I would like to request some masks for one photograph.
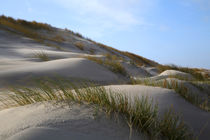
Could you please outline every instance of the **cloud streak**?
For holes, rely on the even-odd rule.
[[[102,29],[99,31],[106,30],[128,30],[132,28],[134,26],[144,26],[148,24],[144,18],[142,17],[144,16],[138,16],[142,13],[148,9],[151,5],[152,1],[156,1],[157,0],[152,0],[148,3],[147,0],[87,0],[54,0],[54,2],[67,9],[71,15],[71,16],[74,15],[74,19],[83,24],[85,24],[92,28],[96,28],[100,27]]]

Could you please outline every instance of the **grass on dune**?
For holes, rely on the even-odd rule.
[[[50,59],[48,55],[46,55],[48,54],[43,51],[38,51],[40,52],[36,52],[34,55],[35,57],[40,59],[42,61],[49,61]]]
[[[65,40],[62,36],[58,35],[52,37],[48,37],[44,35],[42,35],[38,32],[37,31],[42,29],[52,33],[53,29],[50,25],[43,23],[39,23],[35,21],[30,22],[23,20],[19,20],[21,19],[16,20],[10,17],[2,16],[0,16],[0,26],[1,24],[4,28],[5,26],[7,30],[14,33],[20,33],[27,37],[28,37],[36,41],[45,45],[54,47],[60,49],[60,47],[53,45],[48,45],[53,43],[47,43],[44,41],[51,41],[55,43],[60,43],[65,41]]]
[[[111,55],[107,55],[109,54],[105,55],[105,58],[100,58],[89,56],[86,58],[97,63],[106,67],[112,71],[112,72],[122,74],[120,75],[127,76],[127,73],[125,69],[119,61],[117,56]]]
[[[26,88],[13,88],[12,90],[14,94],[9,96],[9,104],[4,100],[4,105],[10,106],[11,102],[13,102],[13,105],[25,105],[34,103],[38,102],[51,101],[49,100],[62,101],[66,102],[73,101],[79,103],[86,103],[96,105],[103,111],[107,113],[110,117],[112,114],[116,114],[124,119],[130,129],[130,134],[129,138],[132,139],[132,131],[134,130],[145,134],[152,139],[162,139],[162,138],[170,140],[192,140],[193,136],[190,129],[184,124],[180,117],[172,113],[171,114],[172,110],[167,111],[162,119],[158,116],[158,105],[154,103],[151,98],[142,96],[142,97],[137,96],[133,98],[131,103],[131,98],[123,94],[118,93],[110,90],[107,90],[103,87],[97,87],[93,85],[89,84],[80,84],[80,86],[72,84],[71,82],[67,82],[62,80],[55,80],[57,81],[48,80],[47,82],[39,81],[36,89]]]
[[[180,71],[191,74],[193,77],[200,81],[204,81],[204,80],[209,78],[206,74],[206,76],[201,74],[201,69],[191,68],[184,67],[180,67],[175,65],[158,65],[158,68],[160,72],[162,72],[166,70],[175,70]]]
[[[165,80],[156,81],[148,79],[140,80],[135,80],[131,78],[131,83],[134,84],[148,85],[149,86],[160,87],[169,89],[173,89],[173,90],[184,98],[184,99],[198,107],[206,111],[210,111],[210,102],[209,104],[208,99],[202,99],[196,94],[191,93],[189,89],[182,83],[177,82],[179,81],[173,80],[169,81],[165,79]]]
[[[77,42],[73,44],[79,49],[82,50],[84,50],[84,44],[80,42]]]

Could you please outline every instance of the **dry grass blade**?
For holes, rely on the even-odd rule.
[[[50,80],[46,82],[39,81],[36,89],[26,88],[20,88],[12,90],[14,94],[9,96],[12,101],[19,105],[24,105],[33,103],[53,100],[58,101],[72,101],[76,102],[81,103],[85,102],[89,104],[93,104],[97,106],[109,116],[116,114],[122,118],[124,118],[124,120],[128,125],[130,129],[130,138],[132,138],[132,130],[134,129],[142,133],[146,133],[149,138],[156,139],[162,137],[175,140],[192,138],[191,132],[183,122],[180,118],[173,114],[167,112],[163,119],[159,119],[158,114],[158,108],[157,104],[154,104],[152,99],[148,97],[135,97],[131,98],[124,94],[115,92],[108,90],[103,87],[92,86],[92,84],[83,84],[77,85],[59,80],[54,81]]]

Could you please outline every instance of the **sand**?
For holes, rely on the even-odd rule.
[[[195,132],[196,135],[203,129],[204,129],[200,135],[200,139],[210,139],[210,113],[203,111],[185,100],[172,90],[154,87],[135,85],[115,85],[126,79],[121,76],[112,72],[107,68],[89,60],[83,57],[90,55],[90,49],[94,49],[96,54],[92,56],[101,57],[101,54],[107,53],[107,50],[100,48],[92,42],[82,39],[63,30],[57,29],[57,34],[63,35],[66,40],[58,45],[63,49],[60,50],[35,41],[31,39],[18,35],[12,34],[2,30],[0,30],[0,97],[6,94],[3,89],[8,85],[14,85],[18,83],[24,85],[26,85],[31,79],[39,77],[50,77],[59,76],[71,79],[74,78],[94,81],[96,82],[111,86],[106,86],[107,89],[116,90],[123,94],[127,94],[132,98],[136,96],[142,97],[142,95],[149,96],[155,100],[159,106],[160,115],[170,107],[173,106],[176,113],[181,113],[184,120]],[[20,140],[49,139],[68,139],[70,138],[78,140],[95,140],[99,139],[104,140],[127,140],[129,135],[128,126],[122,123],[116,123],[106,118],[104,114],[102,114],[96,119],[94,115],[95,111],[92,106],[72,104],[70,106],[55,106],[50,103],[41,104],[40,103],[30,105],[2,110],[0,112],[0,139]],[[152,67],[138,67],[128,64],[129,60],[123,65],[130,75],[137,79],[150,76],[150,79],[155,80],[160,80],[167,79],[170,75],[179,76],[186,78],[193,78],[189,74],[173,70],[169,70],[159,74],[156,68]],[[49,61],[42,61],[34,56],[34,54],[41,51],[45,53],[49,56]],[[86,49],[82,51],[72,44],[79,41],[84,43]],[[135,134],[133,139],[146,139],[142,135],[140,136]]]
[[[146,86],[138,85],[112,85],[114,86],[110,86],[106,87],[109,88],[115,91],[126,94],[129,96],[134,97],[138,96],[140,97],[144,96],[148,96],[154,99],[154,101],[158,103],[159,107],[159,113],[161,114],[169,108],[172,107],[177,114],[181,114],[182,117],[185,122],[192,128],[195,133],[195,134],[199,135],[200,131],[205,127],[205,128],[202,132],[199,137],[201,140],[210,138],[210,133],[209,135],[210,129],[210,113],[202,110],[188,102],[172,90],[155,87]]]
[[[129,136],[129,130],[126,124],[116,122],[107,118],[105,114],[98,112],[96,115],[96,110],[91,106],[75,104],[71,103],[68,106],[64,104],[58,105],[53,105],[49,102],[44,104],[38,103],[30,105],[14,108],[4,110],[0,112],[0,139],[3,140],[38,140],[36,139],[43,140],[49,139],[52,140],[59,140],[57,139],[66,140],[72,139],[75,140],[99,140],[97,139],[106,140],[127,140]],[[133,135],[133,140],[145,139],[143,137],[135,133]]]

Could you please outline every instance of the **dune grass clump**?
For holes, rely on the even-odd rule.
[[[50,59],[48,55],[46,55],[48,54],[43,51],[38,51],[40,52],[36,52],[34,55],[35,57],[40,59],[42,61],[49,61]]]
[[[21,24],[12,18],[8,17],[1,16],[0,19],[0,25],[3,25],[19,32],[24,34],[26,36],[32,38],[39,38],[39,35],[35,32],[34,32],[31,30],[25,27]]]
[[[136,80],[131,78],[131,83],[134,84],[148,85],[149,86],[160,87],[170,89],[172,89],[186,100],[196,106],[203,110],[208,111],[210,111],[210,102],[209,104],[208,99],[202,99],[196,94],[191,93],[189,89],[182,83],[177,83],[179,82],[175,80],[167,81],[166,79],[164,80],[156,81],[147,79],[141,80]]]
[[[60,43],[64,42],[65,40],[61,35],[57,35],[53,37],[49,39],[49,40]]]
[[[127,76],[128,75],[125,69],[119,61],[117,57],[118,56],[114,56],[110,55],[112,56],[106,54],[105,57],[106,58],[100,58],[89,56],[86,58],[97,63],[106,67],[110,70],[115,73],[118,73],[124,76]]]
[[[143,65],[150,66],[158,66],[159,64],[151,60],[145,58],[141,56],[128,52],[122,52],[122,54],[128,57],[138,66],[145,66]]]
[[[109,46],[105,45],[101,43],[96,42],[91,40],[88,41],[90,41],[102,48],[106,50],[107,51],[111,54],[119,57],[125,56],[129,58],[130,58],[131,61],[135,62],[136,65],[141,66],[145,65],[150,66],[158,66],[159,64],[154,61],[150,60],[138,55],[128,52],[121,51]]]
[[[51,43],[45,43],[47,42],[43,43],[44,45],[55,48],[58,50],[62,50],[64,49],[59,46]]]
[[[200,69],[193,68],[181,67],[174,65],[158,65],[158,68],[160,72],[162,72],[166,70],[175,70],[180,71],[191,74],[192,76],[198,80],[203,81],[206,79],[204,75],[201,74]]]
[[[187,129],[189,129],[184,122],[179,115],[175,114],[172,109],[169,109],[169,110],[165,112],[163,117],[160,121],[160,124],[159,124],[162,131],[161,131],[163,136],[167,139],[172,140],[177,140],[188,139],[188,138],[190,134],[185,133],[189,130]],[[168,131],[169,130],[171,131]]]
[[[25,20],[19,19],[16,20],[10,17],[7,17],[3,15],[1,17],[0,15],[0,20],[3,21],[7,21],[7,23],[9,22],[17,25],[17,24],[28,28],[36,30],[39,29],[44,29],[50,31],[52,30],[52,27],[48,24],[44,23],[40,23],[35,21],[30,22]]]
[[[84,49],[84,44],[80,42],[77,42],[73,44],[79,49],[83,51]]]
[[[68,103],[73,101],[81,104],[85,102],[85,103],[95,105],[99,107],[101,111],[105,111],[108,116],[112,116],[114,114],[123,119],[127,124],[130,130],[130,134],[129,139],[132,139],[132,134],[133,130],[145,134],[152,139],[158,139],[162,138],[170,140],[192,140],[193,136],[190,130],[183,122],[180,118],[175,116],[174,114],[168,113],[161,119],[158,115],[158,105],[153,103],[153,100],[148,97],[140,96],[133,97],[133,101],[132,99],[124,94],[105,89],[104,87],[98,87],[88,83],[76,85],[62,80],[57,80],[55,81],[51,80],[46,81],[38,81],[36,88],[13,88],[12,90],[14,94],[9,95],[9,102],[8,106],[13,102],[13,106],[24,105],[53,100],[56,101],[60,101]],[[4,101],[4,105],[8,105],[6,101]]]
[[[91,55],[95,54],[96,50],[92,48],[90,48],[89,51]]]
[[[56,36],[52,38],[50,38],[46,36],[44,36],[38,33],[37,30],[39,30],[43,29],[48,31],[52,31],[52,27],[50,25],[42,23],[34,22],[36,21],[30,22],[23,20],[19,20],[21,19],[16,20],[10,17],[2,16],[0,16],[0,25],[2,25],[7,30],[11,32],[16,34],[18,33],[23,34],[23,35],[32,39],[40,43],[48,46],[52,46],[57,48],[59,49],[61,48],[57,46],[52,44],[53,43],[47,43],[44,41],[52,41],[58,43],[65,41],[65,39],[60,36]]]

